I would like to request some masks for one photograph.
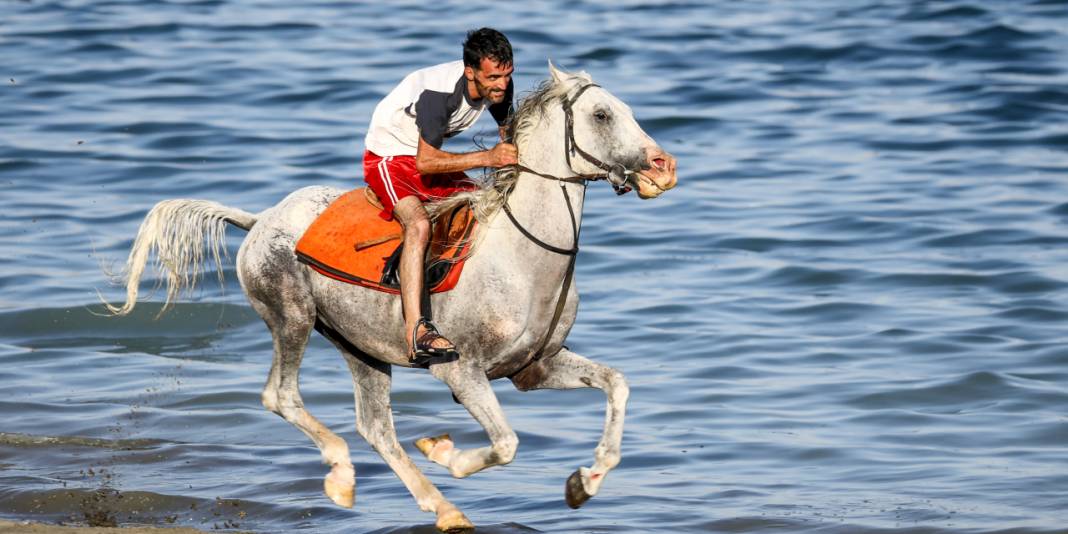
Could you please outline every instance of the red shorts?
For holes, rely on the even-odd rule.
[[[381,157],[369,151],[365,151],[363,163],[365,181],[377,196],[383,206],[379,216],[388,221],[393,220],[393,208],[402,198],[414,195],[424,202],[442,199],[458,192],[473,190],[477,187],[464,172],[456,172],[423,176],[416,170],[415,156],[393,156]]]

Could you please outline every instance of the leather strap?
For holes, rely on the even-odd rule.
[[[554,334],[566,304],[566,299],[573,280],[577,258],[580,228],[577,222],[573,206],[563,181],[560,181],[560,188],[566,203],[573,229],[573,245],[571,249],[564,249],[550,245],[538,239],[518,223],[509,210],[506,201],[504,208],[509,218],[521,233],[536,244],[545,249],[558,254],[569,256],[568,264],[557,300],[556,306],[548,328],[540,343],[530,354],[529,359],[520,369],[510,375],[514,377],[545,356],[544,351]],[[584,197],[586,189],[584,182],[582,192]]]
[[[539,239],[522,226],[514,216],[510,209],[506,200],[503,206],[505,213],[516,228],[528,239],[542,248],[561,255],[566,255],[573,256],[577,255],[578,249],[577,239],[571,249],[564,249],[549,244]]]
[[[572,282],[576,263],[577,254],[570,257],[568,266],[554,312],[553,316],[546,334],[539,345],[534,351],[530,362],[524,368],[544,357],[544,350],[550,342],[562,315],[566,302],[566,298]]]

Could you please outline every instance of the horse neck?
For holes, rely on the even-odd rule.
[[[516,219],[532,234],[542,241],[559,248],[569,249],[576,245],[572,217],[576,226],[581,224],[585,185],[578,183],[567,183],[521,172],[508,201],[508,205]],[[564,152],[562,121],[546,118],[539,126],[540,132],[525,137],[519,149],[519,162],[522,166],[544,174],[563,177],[571,176],[575,174],[568,166]],[[568,195],[566,201],[560,189]],[[520,239],[528,240],[517,232]],[[570,201],[571,209],[567,208]]]

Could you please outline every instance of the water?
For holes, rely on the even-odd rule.
[[[655,202],[616,196],[601,183],[589,194],[577,280],[584,301],[569,346],[625,372],[632,387],[621,465],[584,509],[570,512],[563,503],[563,481],[578,466],[589,465],[602,423],[605,398],[597,391],[517,393],[505,382],[494,384],[522,443],[515,463],[459,481],[417,457],[433,481],[486,532],[1068,532],[1068,334],[1068,184],[1068,3],[1051,1],[668,3],[556,1],[518,5],[454,2],[355,5],[344,1],[0,1],[0,414],[0,518],[169,525],[271,532],[429,532],[434,517],[421,513],[396,477],[354,432],[351,381],[343,362],[326,342],[315,339],[303,365],[303,391],[311,411],[348,440],[357,469],[357,503],[352,511],[335,507],[320,493],[324,468],[312,443],[258,403],[270,360],[270,335],[245,302],[229,261],[222,290],[211,281],[157,322],[158,294],[125,319],[99,317],[96,290],[118,300],[101,267],[120,267],[145,212],[160,199],[195,196],[258,212],[305,184],[356,186],[366,124],[378,99],[410,69],[457,58],[464,31],[490,23],[508,34],[516,47],[518,89],[528,89],[547,75],[545,60],[585,71],[632,106],[646,130],[679,158],[680,186]],[[481,431],[441,386],[422,371],[397,370],[393,405],[401,442],[449,431],[461,445],[483,444]],[[244,234],[230,230],[231,252]],[[471,136],[450,146],[467,150]]]

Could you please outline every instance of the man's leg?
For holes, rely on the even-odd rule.
[[[405,339],[410,344],[412,340],[412,333],[422,315],[421,299],[423,291],[425,267],[425,255],[430,235],[430,223],[426,210],[417,196],[405,196],[394,205],[393,214],[403,228],[404,237],[399,266],[399,280],[405,326]],[[446,338],[437,338],[430,344],[435,348],[449,348],[453,346]],[[417,336],[421,336],[426,330],[421,325]],[[413,349],[409,344],[409,352]]]

